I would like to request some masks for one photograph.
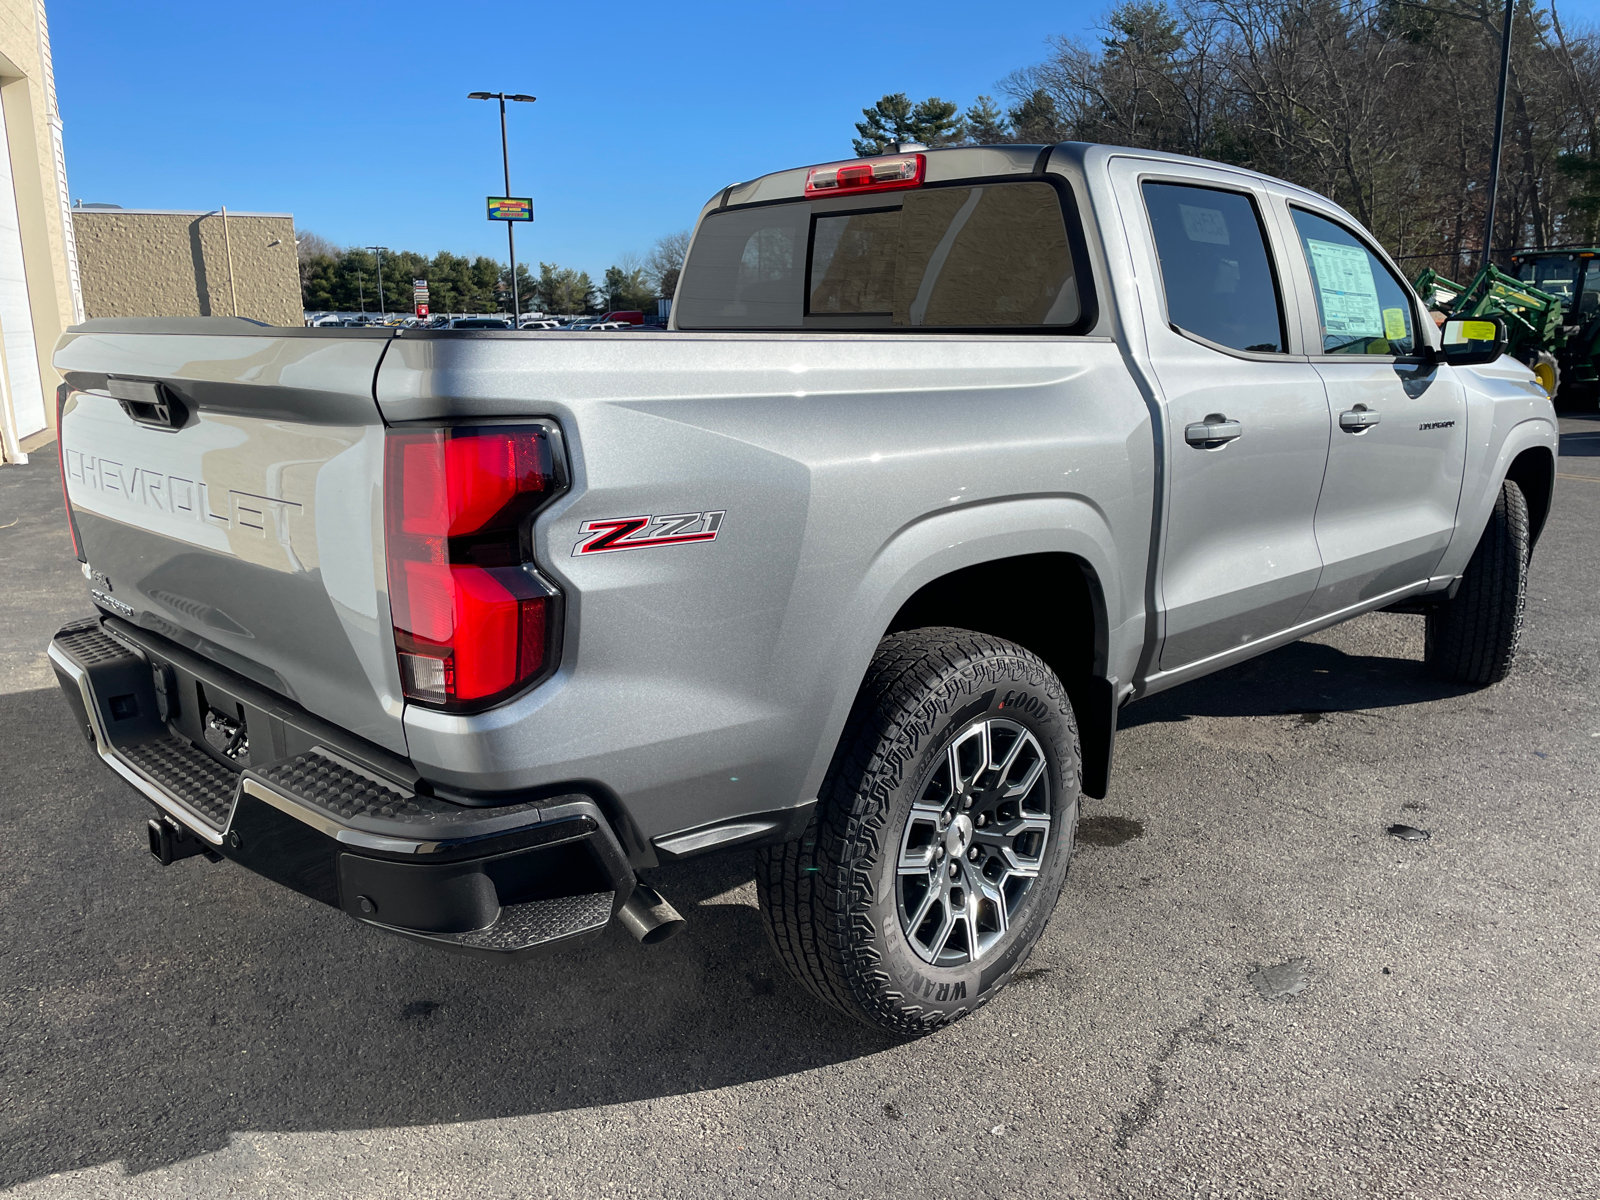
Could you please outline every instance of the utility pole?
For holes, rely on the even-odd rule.
[[[377,257],[377,271],[380,314],[385,314],[385,308],[383,294],[381,263],[381,254],[389,248],[380,246],[364,247],[374,251]]]
[[[482,92],[469,93],[470,99],[498,99],[499,107],[503,158],[505,195],[510,197],[509,159],[506,120],[506,101],[534,103],[537,98],[532,95]],[[518,290],[514,241],[514,222],[507,220],[508,250],[510,265],[510,279],[513,304],[513,328],[520,327],[520,302]]]
[[[1512,23],[1515,0],[1506,0],[1502,38],[1502,51],[1495,114],[1493,145],[1488,186],[1487,213],[1480,267],[1490,264],[1494,231],[1496,205],[1503,140],[1506,97],[1510,59]]]

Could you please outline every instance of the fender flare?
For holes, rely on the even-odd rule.
[[[1453,578],[1463,573],[1487,526],[1494,503],[1515,459],[1529,449],[1545,449],[1555,461],[1559,455],[1559,428],[1546,416],[1527,417],[1513,425],[1504,436],[1492,467],[1475,475],[1482,482],[1477,492],[1469,495],[1465,484],[1458,508],[1456,532],[1435,572],[1435,578]],[[1469,464],[1469,481],[1472,474]]]
[[[816,752],[805,776],[803,796],[817,796],[876,647],[902,605],[924,585],[960,569],[1028,554],[1065,553],[1084,561],[1095,575],[1107,620],[1113,630],[1120,622],[1124,601],[1110,525],[1098,507],[1078,495],[1051,495],[1000,499],[932,513],[896,531],[874,555],[853,596],[836,621],[839,636],[827,651],[828,661],[838,664],[821,685],[829,692],[815,700],[828,713],[819,732]],[[1102,674],[1107,667],[1103,648],[1096,651],[1095,671]],[[1096,641],[1103,643],[1108,631],[1101,631]]]

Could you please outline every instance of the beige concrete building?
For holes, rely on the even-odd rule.
[[[293,219],[291,214],[240,213],[224,210],[206,212],[80,207],[72,210],[85,315],[89,318],[167,316],[240,316],[272,324],[301,326],[303,315]]]
[[[0,259],[0,461],[15,461],[54,438],[54,391],[60,381],[49,359],[60,332],[83,317],[69,205],[60,119],[57,105],[44,0],[0,0]]]

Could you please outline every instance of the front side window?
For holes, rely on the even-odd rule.
[[[896,194],[795,202],[711,214],[702,222],[675,297],[679,328],[954,329],[1010,329],[1047,326],[1072,330],[1085,316],[1061,199],[1053,186],[1033,181],[918,189]]]
[[[1251,352],[1283,352],[1286,348],[1280,299],[1259,218],[1251,198],[1239,193],[1197,186],[1146,182],[1143,191],[1158,252],[1169,318],[1180,330],[1228,348]]]
[[[1416,346],[1410,288],[1393,275],[1385,264],[1352,234],[1332,221],[1298,208],[1291,209],[1301,239],[1317,296],[1324,354],[1410,355]]]

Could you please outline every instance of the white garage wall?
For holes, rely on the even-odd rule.
[[[0,332],[11,394],[10,399],[17,426],[13,433],[19,440],[46,428],[48,424],[30,310],[9,147],[3,119],[0,119]]]

